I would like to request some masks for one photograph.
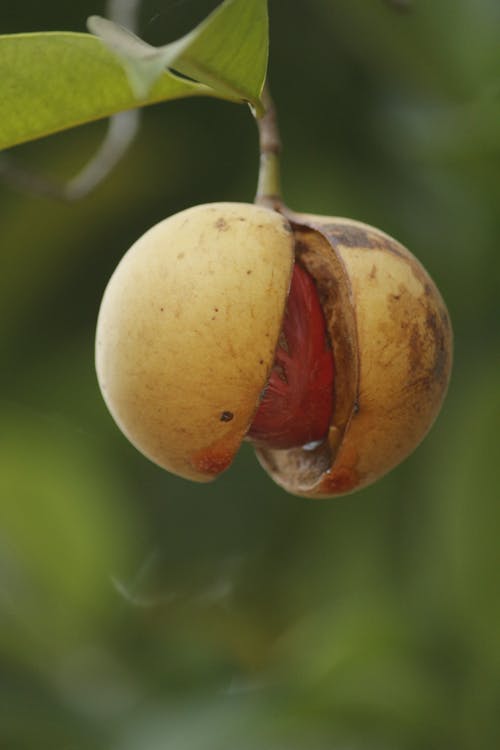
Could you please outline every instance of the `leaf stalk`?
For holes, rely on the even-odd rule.
[[[264,107],[264,112],[262,116],[256,118],[259,136],[260,161],[257,190],[255,199],[255,203],[277,210],[283,205],[281,189],[280,170],[280,156],[282,148],[276,109],[267,82],[262,93],[262,100]]]

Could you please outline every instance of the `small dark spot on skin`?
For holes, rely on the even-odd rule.
[[[370,280],[371,279],[375,279],[377,274],[377,269],[375,265],[373,265],[369,275]]]
[[[259,362],[259,364],[262,364],[260,365],[264,364],[264,360],[262,359],[260,359]]]
[[[160,311],[163,312],[164,311],[164,307],[162,307],[164,306],[160,307]]]
[[[224,422],[228,422],[232,420],[234,416],[233,412],[227,411],[223,411],[220,416],[220,421]]]
[[[238,217],[238,221],[244,222],[245,221],[246,221],[245,217]]]
[[[247,275],[251,275],[252,271],[253,270],[247,270]]]
[[[177,259],[181,260],[182,259],[185,257],[185,253],[183,252],[181,252],[177,254]]]
[[[219,308],[215,307],[214,310],[214,312],[218,312],[219,310]]]
[[[353,411],[354,415],[355,415],[359,413],[360,409],[359,401],[356,400],[354,403],[353,407]]]
[[[215,226],[218,230],[223,231],[227,231],[229,228],[227,221],[222,217],[221,217],[215,222]]]

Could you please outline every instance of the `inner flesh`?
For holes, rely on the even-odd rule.
[[[325,321],[314,280],[299,264],[295,262],[283,324],[279,339],[272,370],[247,437],[270,448],[284,449],[302,446],[311,447],[324,440],[328,433],[333,409],[334,361],[327,334]]]

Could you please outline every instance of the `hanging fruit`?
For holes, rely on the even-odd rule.
[[[377,229],[353,220],[297,214],[276,203],[274,208],[254,204],[214,203],[187,209],[159,223],[136,242],[120,262],[106,289],[98,319],[96,352],[97,372],[104,399],[121,430],[147,457],[175,474],[197,481],[209,481],[228,468],[244,439],[253,442],[259,461],[277,483],[293,494],[324,497],[348,493],[372,483],[403,460],[422,440],[435,419],[447,390],[452,358],[452,334],[447,310],[436,286],[416,258],[398,242]]]

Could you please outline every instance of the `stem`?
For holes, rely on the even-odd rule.
[[[270,94],[269,88],[266,83],[263,93],[264,114],[256,119],[259,134],[260,162],[257,190],[255,200],[256,204],[279,210],[282,205],[279,156],[281,151],[281,143],[275,106]]]

